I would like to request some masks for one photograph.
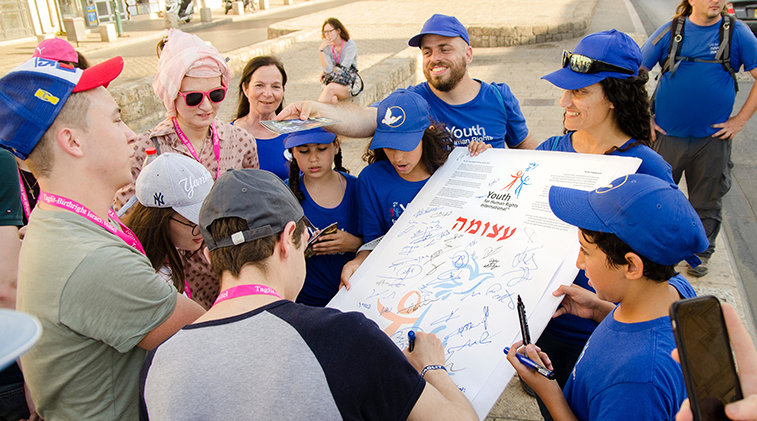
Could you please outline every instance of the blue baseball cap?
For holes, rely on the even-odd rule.
[[[377,113],[377,127],[368,149],[389,148],[404,151],[412,151],[418,146],[426,129],[431,125],[430,107],[424,98],[411,91],[399,88],[379,103]]]
[[[448,37],[461,37],[470,46],[469,36],[466,29],[456,17],[439,14],[435,14],[425,22],[420,33],[414,36],[408,41],[408,45],[414,47],[419,47],[423,36],[429,34],[433,34]]]
[[[328,144],[333,142],[336,138],[335,134],[328,132],[321,128],[317,127],[312,129],[304,130],[291,133],[284,141],[284,145],[287,149],[311,143],[322,144]]]
[[[688,200],[675,184],[668,183],[656,177],[644,174],[632,174],[615,179],[610,185],[591,191],[586,191],[554,186],[549,190],[549,204],[554,214],[560,219],[579,228],[614,234],[618,237],[637,253],[656,263],[663,265],[674,265],[685,259],[693,268],[701,262],[695,253],[701,253],[708,247],[709,243],[698,214],[693,209]]]
[[[574,71],[568,66],[541,77],[556,86],[566,90],[579,89],[589,86],[607,78],[626,79],[633,76],[638,76],[638,71],[642,61],[641,51],[637,43],[625,33],[613,29],[588,35],[581,40],[571,53],[581,55],[626,69],[631,70],[633,74],[610,71],[603,71],[595,73],[580,73]]]
[[[7,149],[21,159],[26,159],[41,138],[57,117],[71,93],[81,92],[101,86],[105,87],[122,72],[124,63],[122,57],[115,57],[85,70],[77,69],[66,63],[40,57],[33,57],[11,71],[0,80],[0,147]]]

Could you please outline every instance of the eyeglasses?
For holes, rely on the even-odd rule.
[[[214,103],[218,103],[222,102],[225,98],[226,93],[227,89],[225,86],[208,91],[200,91],[178,92],[178,94],[184,98],[186,105],[190,107],[194,107],[200,105],[205,97],[208,97],[209,100]]]
[[[332,32],[336,31],[336,29],[331,29],[329,30],[323,30],[322,32],[324,35]]]
[[[635,71],[608,63],[582,55],[573,53],[564,49],[562,57],[562,67],[564,68],[569,66],[572,71],[579,73],[596,73],[604,71],[609,71],[633,75]]]
[[[199,225],[197,224],[184,222],[175,218],[170,218],[170,219],[182,225],[192,228],[192,235],[195,236],[199,235],[200,233]]]

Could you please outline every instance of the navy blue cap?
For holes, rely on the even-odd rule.
[[[284,141],[284,145],[286,149],[312,143],[321,144],[328,144],[333,142],[336,138],[335,134],[328,132],[321,128],[317,127],[312,129],[304,130],[291,133]]]
[[[431,125],[430,107],[424,98],[414,92],[399,88],[378,104],[377,117],[377,127],[369,149],[387,148],[405,151],[412,151],[418,146],[426,129]]]
[[[579,228],[614,234],[637,253],[654,262],[664,265],[674,265],[685,259],[693,268],[701,262],[695,253],[701,253],[708,247],[709,243],[700,219],[688,200],[675,184],[668,183],[656,177],[644,174],[632,174],[615,179],[610,186],[588,191],[552,186],[549,192],[549,204],[554,214],[560,219]]]
[[[414,47],[419,47],[423,36],[429,34],[433,34],[448,37],[461,37],[470,46],[469,36],[466,29],[456,17],[439,14],[435,14],[425,22],[420,33],[411,38],[408,42],[408,45]]]
[[[610,71],[606,71],[595,73],[581,73],[575,72],[569,67],[565,67],[544,76],[542,78],[565,90],[579,89],[592,85],[608,78],[626,79],[633,76],[638,76],[638,70],[641,65],[642,59],[641,51],[637,43],[625,33],[612,29],[587,35],[578,44],[572,53],[598,60],[626,69],[632,70],[634,74],[628,74]]]

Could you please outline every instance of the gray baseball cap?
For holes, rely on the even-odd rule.
[[[135,182],[135,194],[140,203],[145,207],[172,208],[178,213],[194,223],[198,222],[200,208],[213,183],[212,175],[204,166],[194,159],[184,155],[175,153],[163,153],[155,158],[155,160],[143,168]]]
[[[201,233],[209,250],[236,245],[280,233],[290,221],[296,222],[305,217],[299,202],[289,188],[279,177],[268,171],[256,169],[240,169],[225,172],[218,178],[204,201],[200,211],[199,222]],[[215,241],[209,231],[210,225],[217,219],[236,217],[246,220],[248,226],[247,230],[234,233],[231,236]],[[309,227],[313,226],[305,219]]]

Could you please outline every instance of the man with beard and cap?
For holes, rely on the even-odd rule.
[[[456,17],[436,14],[426,21],[420,33],[409,40],[408,45],[420,48],[423,58],[423,73],[427,81],[407,88],[420,95],[429,103],[434,120],[442,122],[456,139],[455,146],[465,146],[474,141],[482,141],[494,147],[532,149],[538,144],[530,135],[518,102],[508,86],[503,83],[486,83],[470,77],[466,68],[472,62],[473,52],[467,31]],[[352,137],[370,137],[376,129],[376,107],[366,108],[347,103],[335,105],[309,101],[290,104],[278,115],[278,119],[305,118],[317,116],[338,119],[340,123],[326,127],[330,132]]]

